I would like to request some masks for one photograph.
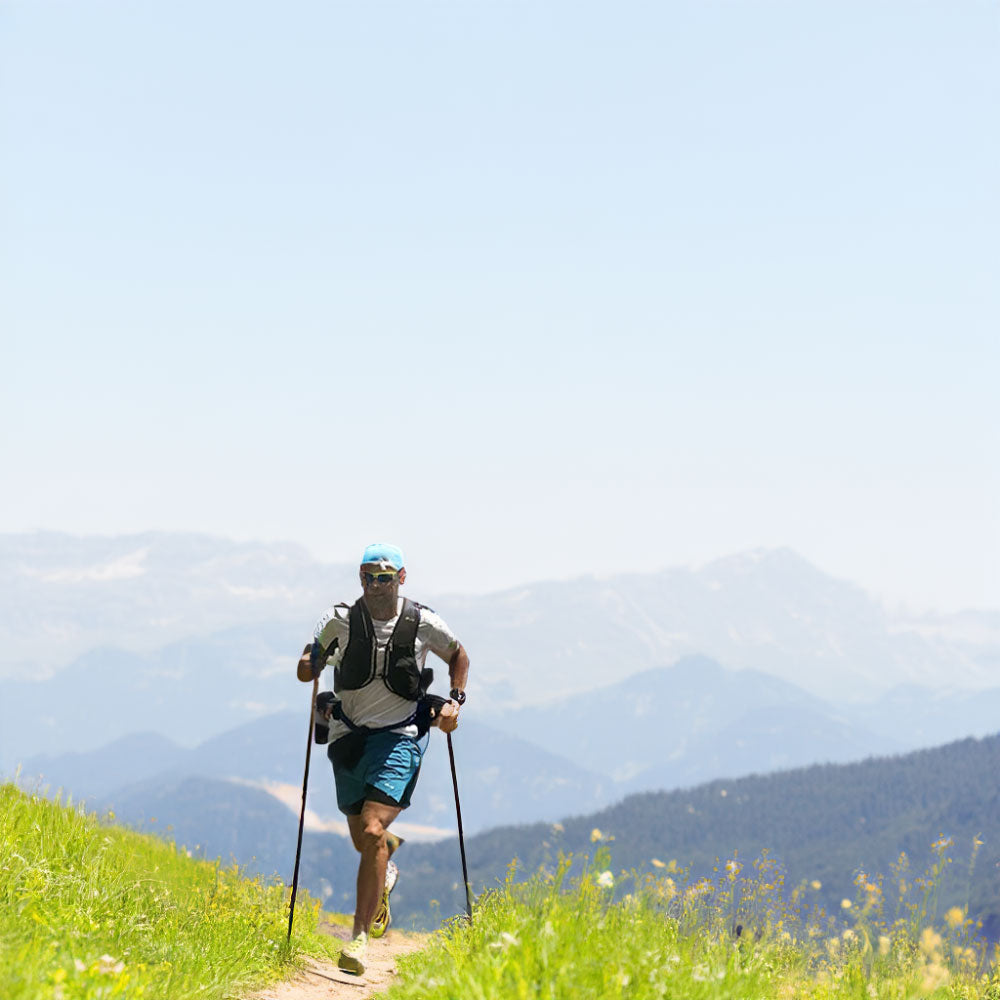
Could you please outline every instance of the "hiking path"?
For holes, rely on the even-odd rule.
[[[267,987],[252,994],[247,1000],[349,1000],[364,1000],[388,989],[395,978],[397,957],[420,949],[426,943],[427,935],[407,933],[389,930],[384,938],[371,940],[368,946],[365,975],[357,976],[341,971],[335,963],[309,956],[305,968],[290,979]],[[350,937],[346,929],[325,925],[321,930],[345,941]]]

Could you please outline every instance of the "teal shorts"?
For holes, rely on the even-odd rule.
[[[421,747],[416,739],[390,732],[369,734],[359,760],[351,767],[344,767],[334,760],[332,743],[328,751],[334,768],[338,809],[346,815],[359,815],[366,800],[404,808],[408,807],[418,778],[422,757]]]

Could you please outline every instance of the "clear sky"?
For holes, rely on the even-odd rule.
[[[0,4],[0,453],[4,479],[0,529],[115,533],[158,528],[299,541],[320,557],[353,561],[369,539],[397,539],[431,590],[483,590],[533,579],[692,563],[753,546],[789,545],[824,568],[912,608],[1000,607],[1000,188],[1000,14],[993,0],[828,0],[435,2],[3,0]]]

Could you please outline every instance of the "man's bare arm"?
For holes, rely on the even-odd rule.
[[[468,655],[463,646],[459,643],[457,648],[452,654],[448,662],[449,675],[452,689],[458,689],[464,691],[467,685],[470,661]]]
[[[469,669],[469,657],[460,643],[457,648],[448,659],[449,675],[452,689],[464,690],[467,682]],[[452,732],[457,728],[460,705],[456,702],[450,701],[443,705],[433,724],[446,733]]]

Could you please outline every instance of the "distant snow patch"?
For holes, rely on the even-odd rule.
[[[298,816],[301,806],[302,787],[286,783],[264,780],[257,781],[235,777],[229,777],[232,783],[264,791]],[[430,843],[455,835],[455,829],[396,821],[392,828],[408,841]],[[342,819],[326,818],[307,807],[305,811],[304,827],[310,831],[334,833],[345,837],[349,836],[348,824]]]
[[[234,701],[230,703],[230,707],[240,709],[256,715],[273,712],[286,706],[282,705],[277,708],[273,705],[265,703],[252,701]]]
[[[147,571],[142,564],[150,551],[147,547],[106,563],[84,568],[68,568],[44,571],[22,566],[20,573],[47,583],[111,582],[133,578],[144,575]]]
[[[297,599],[297,594],[290,588],[285,586],[255,587],[223,583],[222,589],[233,596],[255,600],[270,601],[278,599],[289,601]]]

